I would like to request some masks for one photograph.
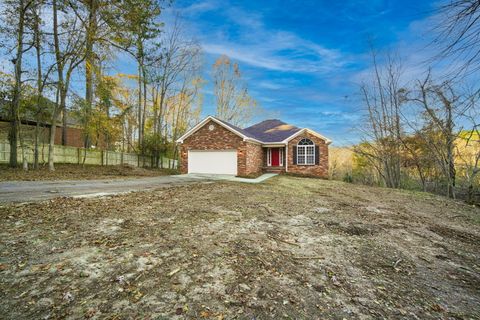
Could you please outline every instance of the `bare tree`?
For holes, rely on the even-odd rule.
[[[187,70],[185,70],[179,93],[172,97],[173,102],[172,106],[167,108],[168,110],[167,121],[169,122],[171,141],[173,143],[191,127],[198,122],[202,108],[202,98],[199,92],[199,90],[203,83],[202,79],[199,77],[200,65],[193,65],[193,67]],[[178,148],[174,147],[172,156],[173,160],[178,158]],[[168,130],[168,125],[166,129]]]
[[[480,111],[478,107],[478,100],[480,97],[477,95],[468,94],[469,98],[466,102],[467,110],[463,111],[465,122],[469,127],[465,130],[459,132],[458,142],[456,145],[457,165],[464,177],[467,187],[467,202],[473,204],[475,201],[474,197],[475,189],[479,187],[478,175],[480,171],[480,126],[479,122],[480,116]]]
[[[14,80],[11,100],[9,114],[11,126],[9,131],[10,155],[9,165],[12,167],[17,167],[17,148],[20,138],[19,136],[20,132],[19,128],[21,124],[20,122],[19,111],[21,95],[21,90],[23,82],[22,76],[24,72],[23,67],[23,54],[32,48],[26,42],[25,36],[26,26],[28,22],[31,7],[34,3],[34,0],[6,0],[4,4],[4,10],[3,14],[7,19],[2,26],[2,32],[5,37],[11,36],[15,39],[11,51],[16,51],[12,60],[11,60],[14,65]]]
[[[252,118],[257,109],[257,103],[250,95],[246,83],[242,78],[239,66],[236,62],[232,62],[227,56],[223,55],[216,60],[213,66],[214,91],[216,99],[216,116],[234,125],[238,126],[247,124]]]
[[[156,60],[151,56],[156,53],[157,42],[157,38],[161,32],[163,25],[157,19],[162,10],[161,3],[164,1],[150,0],[125,0],[118,5],[121,18],[114,24],[116,28],[114,31],[116,35],[115,41],[109,41],[113,46],[126,52],[134,58],[137,64],[138,75],[137,80],[138,92],[137,110],[138,134],[138,143],[140,151],[143,155],[145,147],[144,142],[146,120],[147,104],[148,106],[147,95],[149,82],[148,67],[152,60]]]
[[[437,35],[434,42],[439,46],[440,50],[436,58],[452,58],[457,65],[456,75],[463,73],[471,74],[477,72],[480,68],[480,1],[476,0],[450,0],[445,4],[441,4],[438,10],[439,16],[439,22],[436,27]]]
[[[36,99],[37,107],[35,119],[36,121],[34,137],[34,163],[33,165],[35,169],[39,169],[39,140],[40,118],[39,116],[41,112],[41,97],[42,97],[45,84],[42,71],[42,45],[41,22],[41,12],[43,4],[43,1],[39,1],[36,6],[34,10],[34,17],[32,23],[33,34],[34,38],[33,42],[34,42],[35,53],[37,69],[37,86]]]
[[[49,143],[49,153],[48,162],[50,171],[54,171],[54,148],[57,123],[60,112],[66,112],[66,101],[72,75],[75,69],[82,63],[85,58],[84,50],[84,36],[79,27],[78,17],[70,17],[64,16],[65,20],[60,27],[58,22],[60,9],[57,0],[53,0],[52,4],[53,16],[53,44],[55,56],[57,75],[57,87],[55,108],[52,113],[51,125]]]
[[[376,52],[372,49],[373,78],[372,82],[362,84],[361,89],[364,104],[367,112],[365,133],[366,135],[362,144],[358,145],[355,149],[356,152],[366,157],[376,169],[387,187],[394,188],[400,187],[401,180],[400,163],[401,157],[400,153],[402,129],[400,121],[400,107],[403,101],[404,88],[400,85],[401,67],[398,61],[389,56],[387,62],[386,67],[382,68],[378,64]]]
[[[191,40],[185,39],[178,15],[171,28],[168,28],[161,39],[162,47],[158,55],[160,58],[155,60],[149,68],[150,80],[152,87],[153,117],[153,135],[155,138],[155,146],[154,155],[157,166],[161,161],[161,145],[164,145],[167,139],[166,115],[169,111],[167,108],[167,101],[168,97],[181,94],[184,99],[186,95],[190,95],[187,91],[187,82],[193,80],[198,74],[199,64],[200,48],[198,44]]]
[[[433,83],[430,72],[423,81],[418,81],[412,96],[408,99],[417,104],[420,108],[420,115],[424,120],[421,128],[415,130],[425,142],[425,146],[430,151],[430,155],[437,164],[446,180],[446,192],[447,196],[454,198],[455,196],[456,174],[455,161],[455,142],[460,131],[457,127],[457,118],[463,114],[466,107],[462,104],[461,97],[455,90],[451,82],[446,81],[439,84]]]
[[[120,31],[130,26],[123,21],[123,14],[119,6],[127,1],[93,0],[64,0],[68,6],[68,10],[72,12],[79,21],[79,30],[84,34],[85,40],[83,45],[84,55],[83,59],[84,63],[85,81],[84,107],[84,122],[88,126],[91,121],[93,107],[95,96],[95,74],[98,73],[99,56],[101,51],[108,51],[115,42],[111,39],[116,37]],[[90,137],[87,131],[84,135],[84,141],[85,153],[90,144]],[[64,127],[66,124],[66,114],[64,114]],[[66,137],[62,137],[63,143],[66,143]],[[135,7],[133,3],[129,3],[131,8]]]

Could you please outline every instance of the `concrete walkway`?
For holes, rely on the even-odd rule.
[[[213,180],[218,180],[238,182],[249,183],[260,183],[268,179],[277,175],[279,174],[269,173],[268,173],[260,176],[259,177],[250,179],[251,178],[245,178],[237,177],[233,175],[228,175],[206,174],[189,174],[179,175],[182,177],[189,178],[193,178]]]

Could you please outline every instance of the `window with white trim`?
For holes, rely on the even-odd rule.
[[[297,164],[300,165],[314,165],[315,163],[315,146],[313,142],[309,139],[305,138],[301,140],[300,140],[298,144],[297,145]]]

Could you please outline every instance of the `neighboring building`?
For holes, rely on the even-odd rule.
[[[177,142],[180,146],[180,169],[182,173],[231,174],[241,176],[255,176],[265,172],[285,172],[309,176],[328,177],[328,146],[332,141],[313,130],[293,126],[276,119],[264,121],[244,129],[239,128],[215,117],[209,116],[183,135]]]
[[[48,99],[43,98],[41,108],[44,114],[39,122],[39,142],[45,144],[49,144],[50,132],[52,126],[50,122],[45,120],[50,118],[51,110],[53,110],[55,103]],[[67,123],[66,136],[67,146],[77,147],[81,148],[84,147],[84,141],[83,130],[75,119],[67,113]],[[20,128],[23,140],[27,143],[33,143],[34,141],[36,124],[36,117],[33,110],[27,108],[21,119],[21,124]],[[10,102],[6,100],[0,100],[0,141],[7,141],[11,125],[8,115],[8,105]],[[55,145],[62,145],[62,139],[63,127],[58,121],[55,132]]]
[[[70,123],[67,129],[67,146],[83,148],[84,144],[83,131],[80,127]],[[36,122],[32,120],[21,120],[21,131],[23,135],[23,139],[28,143],[33,143]],[[50,135],[51,125],[47,123],[40,123],[39,138],[39,142],[42,143],[48,144]],[[4,141],[8,141],[8,134],[11,125],[10,122],[5,119],[0,117],[0,140]],[[63,127],[57,125],[55,132],[55,145],[62,145],[62,137]]]

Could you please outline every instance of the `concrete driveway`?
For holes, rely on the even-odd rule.
[[[60,197],[74,197],[81,198],[111,195],[136,191],[140,191],[187,184],[198,183],[207,183],[213,181],[208,176],[201,176],[174,175],[172,176],[165,176],[131,179],[90,180],[39,181],[12,181],[0,182],[0,203],[19,202],[29,202],[45,200]]]
[[[142,191],[159,188],[197,183],[210,183],[214,181],[228,181],[248,183],[259,183],[277,174],[265,174],[255,179],[251,179],[241,178],[229,175],[188,174],[180,175],[165,176],[131,179],[75,180],[47,181],[12,181],[0,182],[0,203],[23,202],[31,202],[45,200],[60,197],[71,197],[80,198],[95,197],[126,193],[134,191]]]

